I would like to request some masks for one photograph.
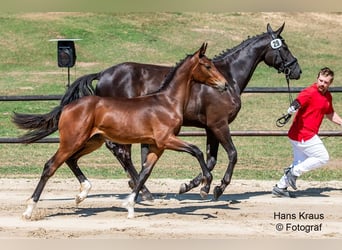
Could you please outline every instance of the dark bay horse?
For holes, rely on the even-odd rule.
[[[202,152],[195,146],[183,141],[176,137],[180,130],[183,120],[183,114],[189,98],[192,84],[196,82],[208,85],[219,93],[225,91],[227,84],[225,79],[210,60],[205,56],[206,44],[203,44],[201,48],[192,55],[188,56],[173,69],[165,79],[159,90],[151,94],[130,99],[124,98],[113,98],[94,96],[87,96],[77,100],[65,106],[61,112],[58,124],[60,142],[58,150],[46,163],[37,187],[32,195],[27,208],[23,215],[25,219],[30,219],[33,211],[48,180],[64,162],[78,169],[77,161],[83,156],[96,150],[107,140],[122,144],[144,143],[149,145],[149,150],[141,172],[133,191],[124,204],[128,211],[128,217],[134,217],[134,205],[137,199],[140,189],[150,175],[155,164],[166,148],[167,149],[189,153],[197,159],[201,166],[204,186],[201,190],[201,195],[206,196],[209,191],[212,176],[206,165]],[[41,137],[39,129],[32,132],[28,138],[22,137],[23,140],[29,143],[34,141]],[[50,128],[50,131],[57,130],[56,124],[50,123],[45,125]]]
[[[227,153],[229,159],[227,169],[220,186],[215,187],[213,196],[217,199],[229,184],[233,174],[234,167],[237,161],[237,151],[233,143],[230,132],[229,125],[236,117],[241,107],[241,101],[240,96],[247,85],[259,63],[263,62],[283,73],[290,79],[300,79],[301,70],[296,58],[292,54],[281,35],[284,28],[284,24],[274,32],[268,23],[267,32],[250,38],[233,48],[225,51],[213,59],[214,64],[230,84],[224,93],[219,93],[204,85],[194,85],[184,115],[183,126],[193,126],[206,129],[207,138],[207,166],[211,171],[216,163],[219,143]],[[170,67],[147,64],[131,63],[122,63],[109,68],[101,72],[80,77],[70,87],[61,100],[61,107],[85,95],[93,95],[113,97],[133,97],[148,94],[158,89],[160,83],[171,69]],[[131,160],[130,146],[112,143],[108,141],[106,145],[112,152],[134,180],[137,173]],[[44,116],[19,114],[16,117],[21,128],[30,129],[42,128]],[[80,202],[84,199],[90,188],[90,183],[79,168],[70,168],[81,183],[81,192],[76,200]],[[188,184],[182,185],[180,192],[185,192],[198,185],[201,179],[200,175]],[[92,87],[92,80],[99,80],[94,91]],[[151,197],[146,188],[141,190],[146,197]],[[54,112],[59,112],[57,108]]]
[[[226,92],[222,95],[203,85],[194,85],[184,116],[183,126],[191,126],[205,128],[207,136],[207,165],[210,171],[214,168],[217,160],[218,147],[220,143],[227,153],[229,162],[220,186],[214,188],[214,199],[218,198],[229,184],[233,174],[234,167],[237,161],[237,151],[233,143],[230,132],[229,125],[236,117],[241,107],[241,94],[246,87],[258,64],[262,61],[272,67],[285,74],[288,79],[300,79],[301,69],[296,58],[291,53],[281,34],[284,28],[285,22],[278,30],[274,31],[268,23],[267,32],[250,38],[233,48],[225,51],[213,59],[214,64],[225,77],[230,84]],[[129,62],[115,65],[99,73],[90,75],[82,83],[89,87],[92,80],[98,79],[94,95],[117,97],[121,96],[132,97],[146,94],[153,91],[157,88],[155,78],[162,79],[170,69],[170,67]],[[126,145],[118,145],[107,141],[106,145],[118,159],[126,170],[134,168],[131,158],[130,146]],[[186,192],[199,185],[201,178],[201,173],[188,184],[183,184],[180,189],[180,193]],[[78,171],[75,176],[83,176],[82,172]],[[141,152],[143,156],[146,151],[146,149]],[[148,196],[147,190],[144,196]]]

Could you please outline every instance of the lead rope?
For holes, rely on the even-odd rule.
[[[290,69],[287,69],[286,72],[286,78],[288,90],[289,98],[289,104],[291,105],[293,103],[293,99],[292,94],[290,87],[290,76],[289,78],[290,73]]]
[[[276,120],[276,126],[278,127],[282,127],[287,124],[290,119],[292,115],[290,114],[283,114],[283,116],[282,116]],[[287,83],[289,98],[289,102],[291,106],[291,103],[292,105],[293,99],[290,87],[290,79],[289,77],[290,73],[290,69],[287,69],[285,73]]]

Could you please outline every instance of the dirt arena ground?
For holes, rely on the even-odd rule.
[[[0,239],[158,239],[239,239],[243,238],[262,239],[270,238],[284,239],[289,238],[308,239],[342,239],[342,181],[318,182],[308,182],[299,180],[297,184],[300,190],[295,193],[297,197],[293,199],[283,198],[273,198],[270,191],[275,181],[268,181],[234,180],[217,202],[211,200],[211,194],[206,201],[200,198],[198,189],[186,194],[178,195],[178,189],[183,180],[161,179],[149,179],[147,185],[156,197],[153,202],[141,201],[135,206],[136,218],[127,220],[127,211],[121,207],[123,201],[130,192],[126,180],[91,180],[93,187],[87,199],[76,208],[74,198],[78,191],[79,186],[76,179],[56,179],[52,178],[46,187],[31,221],[22,220],[21,215],[25,208],[26,199],[31,195],[37,183],[37,179],[0,179]]]

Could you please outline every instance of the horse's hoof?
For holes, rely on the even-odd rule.
[[[132,207],[130,207],[128,208],[127,209],[128,212],[127,219],[133,219],[135,216],[134,212],[134,208]]]
[[[217,185],[214,189],[214,193],[213,191],[214,196],[214,200],[218,200],[218,199],[222,194],[223,193],[222,189],[218,186]]]
[[[149,192],[142,192],[141,195],[142,200],[145,201],[153,201],[154,199],[153,195]]]
[[[31,215],[26,213],[23,213],[21,217],[21,219],[27,221],[31,220]]]
[[[85,197],[81,197],[80,195],[76,195],[75,200],[76,206],[78,206],[81,202],[85,200]]]
[[[188,190],[188,185],[186,183],[182,183],[184,184],[181,184],[179,191],[179,194],[182,194],[187,192]]]
[[[128,214],[127,218],[129,219],[134,218],[134,208],[135,202],[134,200],[136,195],[135,193],[131,193],[124,201],[122,204],[123,207],[127,209],[128,213]]]
[[[128,182],[129,187],[133,190],[135,187],[135,185],[132,179],[131,178]]]
[[[37,204],[37,202],[34,202],[32,198],[30,199],[29,199],[27,203],[28,203],[27,207],[25,211],[22,215],[22,219],[25,220],[31,220],[32,215],[33,211],[35,208]]]
[[[134,212],[135,211],[131,212],[128,212],[127,219],[133,219],[135,217]]]
[[[81,183],[80,188],[80,193],[76,195],[75,200],[76,206],[78,206],[78,204],[85,200],[88,195],[88,194],[92,187],[91,183],[87,180],[85,180],[85,181]]]
[[[208,191],[205,190],[205,188],[201,188],[200,193],[200,197],[201,195],[202,199],[206,199],[208,194]]]
[[[135,218],[134,217],[134,204],[132,204],[132,202],[127,200],[123,202],[122,206],[126,209],[127,209],[128,214],[127,217],[129,219]]]

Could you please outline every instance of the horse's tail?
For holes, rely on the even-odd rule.
[[[18,138],[21,143],[31,143],[41,139],[53,133],[58,130],[58,124],[60,116],[64,107],[68,104],[84,96],[94,95],[95,93],[92,83],[93,80],[98,79],[99,74],[97,73],[83,76],[75,80],[75,82],[69,87],[64,95],[61,99],[60,105],[54,108],[51,112],[44,114],[28,114],[14,113],[12,118],[12,122],[17,125],[20,129],[31,130],[22,136]]]
[[[21,143],[31,143],[41,139],[49,135],[58,130],[58,122],[63,106],[57,106],[50,112],[46,114],[28,114],[14,113],[12,118],[12,122],[16,124],[19,128],[23,129],[32,130],[18,138]]]

